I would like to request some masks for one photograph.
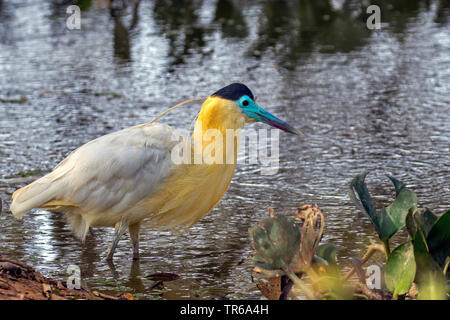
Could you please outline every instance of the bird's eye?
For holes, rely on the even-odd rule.
[[[249,105],[249,101],[248,100],[244,100],[242,103],[243,106],[248,106]]]

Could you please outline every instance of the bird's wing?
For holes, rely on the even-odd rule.
[[[18,213],[36,207],[69,206],[82,207],[84,211],[88,211],[92,213],[108,210],[111,214],[118,213],[135,204],[155,191],[171,173],[174,165],[171,159],[171,150],[180,141],[173,138],[181,136],[178,131],[164,124],[152,123],[152,124],[136,126],[106,135],[87,143],[74,151],[56,167],[52,172],[17,192],[13,197]]]

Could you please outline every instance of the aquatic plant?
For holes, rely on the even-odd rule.
[[[406,296],[419,299],[449,299],[450,287],[446,276],[450,262],[450,210],[438,217],[428,209],[418,209],[416,194],[403,183],[393,177],[389,177],[393,184],[396,192],[396,197],[390,205],[380,210],[376,210],[364,180],[367,172],[355,177],[350,184],[350,196],[356,206],[368,215],[380,239],[380,243],[371,242],[364,257],[350,259],[353,267],[343,277],[336,262],[336,247],[330,243],[320,244],[325,224],[323,212],[315,205],[303,205],[294,212],[295,220],[277,214],[269,207],[270,216],[249,229],[254,249],[254,276],[260,279],[257,285],[263,294],[270,299],[286,299],[292,288],[297,288],[309,299],[398,299]],[[377,289],[369,289],[363,266],[377,252],[381,252],[385,258],[381,265],[384,277],[384,286]],[[408,232],[408,239],[391,250],[390,238],[405,227]],[[358,282],[351,280],[351,276],[356,273]]]
[[[407,293],[412,287],[414,282],[417,283],[419,292],[418,297],[424,299],[442,299],[448,297],[448,288],[446,276],[450,259],[450,209],[439,218],[428,209],[421,209],[417,207],[417,198],[414,192],[407,188],[405,184],[392,177],[388,176],[395,188],[396,196],[392,204],[381,210],[375,210],[370,195],[364,182],[367,172],[355,177],[350,184],[350,196],[358,207],[368,214],[384,246],[387,259],[385,273],[386,286],[392,292],[394,299]],[[389,239],[403,227],[407,229],[409,235],[408,240],[400,244],[391,253]]]

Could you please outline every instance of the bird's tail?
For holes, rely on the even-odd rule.
[[[49,202],[54,198],[57,185],[51,183],[53,179],[49,179],[49,176],[47,175],[22,188],[15,191],[12,196],[13,201],[10,206],[10,209],[16,219],[21,219],[24,214],[33,208],[41,207],[45,204]]]

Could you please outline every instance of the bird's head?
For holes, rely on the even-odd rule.
[[[218,98],[226,100],[236,107],[240,114],[242,114],[245,122],[262,122],[271,126],[296,135],[303,136],[301,132],[297,130],[290,125],[276,117],[259,106],[255,103],[253,94],[248,87],[240,83],[233,83],[217,91],[209,97],[212,99]]]

